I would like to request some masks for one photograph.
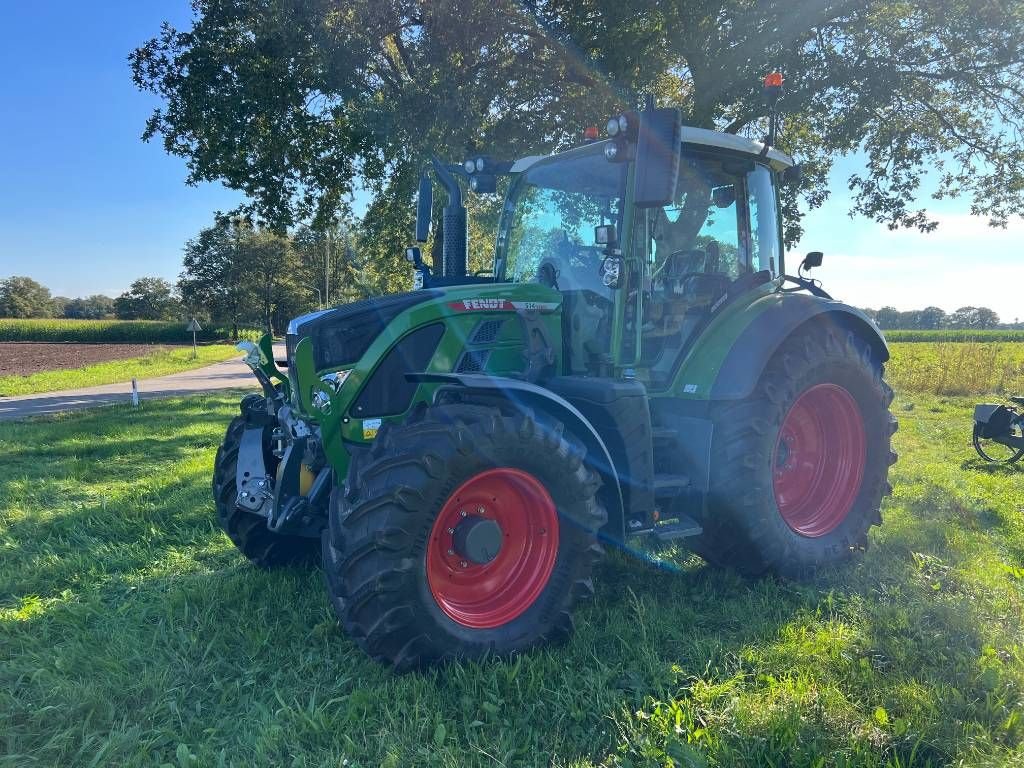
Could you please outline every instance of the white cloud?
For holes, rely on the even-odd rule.
[[[944,213],[934,216],[940,225],[935,232],[926,234],[907,230],[890,231],[885,226],[861,220],[839,222],[834,216],[820,226],[809,226],[804,242],[826,253],[824,265],[813,273],[834,296],[855,305],[875,308],[888,305],[907,311],[933,305],[949,311],[968,305],[991,307],[1006,322],[1024,316],[1024,221],[1014,219],[1006,229],[990,228],[985,219],[959,213]],[[798,253],[788,257],[789,271],[794,271],[800,257]]]

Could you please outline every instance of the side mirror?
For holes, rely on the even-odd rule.
[[[617,244],[617,238],[615,225],[609,224],[596,226],[594,230],[594,241],[596,245],[603,245],[608,246]]]
[[[407,261],[415,266],[419,266],[422,262],[421,251],[419,247],[414,246],[406,248],[405,253],[405,257]]]
[[[647,109],[639,113],[639,122],[637,138],[635,180],[635,204],[641,208],[664,207],[674,200],[679,171],[681,144],[681,113],[676,107],[655,109]]]
[[[417,209],[415,233],[416,242],[426,243],[430,234],[433,203],[432,184],[428,174],[423,174],[420,179],[417,198]]]
[[[802,180],[802,164],[796,164],[785,169],[782,173],[782,183],[786,186],[799,186]]]
[[[821,266],[823,262],[823,253],[819,251],[812,251],[806,255],[800,266],[801,271],[815,268]]]

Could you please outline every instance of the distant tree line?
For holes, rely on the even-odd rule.
[[[970,330],[1007,329],[1024,329],[1024,325],[1018,317],[1011,323],[1003,323],[996,312],[986,307],[964,306],[949,314],[939,307],[930,306],[920,310],[900,311],[893,307],[888,306],[878,309],[864,309],[863,311],[877,323],[880,328],[887,330],[932,330],[947,329]]]
[[[183,315],[183,308],[175,286],[160,277],[142,277],[135,280],[127,290],[115,298],[100,294],[77,298],[52,296],[50,289],[27,276],[13,276],[0,280],[0,318],[59,318],[82,319],[167,320],[180,319]]]
[[[284,233],[257,226],[241,218],[220,218],[187,242],[184,248],[183,269],[176,284],[158,277],[141,277],[116,298],[100,295],[77,298],[53,296],[47,287],[27,276],[13,276],[0,280],[0,317],[150,320],[186,320],[191,317],[231,327],[235,336],[242,327],[262,327],[273,333],[281,333],[291,318],[324,306],[350,302],[390,290],[389,276],[355,260],[354,237],[345,227],[300,228]]]

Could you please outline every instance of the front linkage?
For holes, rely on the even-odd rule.
[[[264,390],[264,397],[251,397],[242,402],[241,417],[244,427],[239,441],[234,482],[237,493],[237,506],[249,514],[263,518],[269,531],[278,535],[318,538],[322,528],[332,485],[332,471],[324,456],[318,426],[300,417],[290,404],[291,386],[287,376],[278,368],[274,359],[271,338],[265,334],[257,345],[244,340],[237,347],[247,353],[244,361],[251,369]]]

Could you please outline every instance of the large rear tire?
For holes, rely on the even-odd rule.
[[[889,444],[898,424],[889,409],[894,394],[883,378],[883,365],[868,343],[859,336],[836,327],[812,326],[787,339],[767,366],[750,398],[716,406],[710,493],[703,535],[693,541],[694,549],[712,563],[731,567],[750,576],[771,571],[791,578],[809,575],[819,568],[845,560],[866,547],[869,528],[881,523],[880,502],[890,490],[886,473],[896,457]]]
[[[265,402],[262,397],[253,395],[245,398],[241,405],[242,415],[234,418],[229,425],[223,442],[216,454],[212,486],[218,523],[241,553],[260,568],[270,568],[312,561],[317,552],[317,540],[312,538],[276,534],[268,529],[265,519],[238,507],[236,503],[238,492],[236,481],[237,457],[243,433],[247,425],[246,412],[263,410]],[[276,466],[276,460],[269,450],[269,434],[264,434],[264,461],[269,470]]]
[[[324,572],[331,601],[345,630],[372,657],[402,670],[449,658],[477,658],[486,654],[507,655],[571,633],[571,610],[577,601],[592,594],[591,570],[601,551],[595,536],[608,517],[595,496],[601,482],[584,461],[584,448],[552,421],[538,423],[530,414],[502,414],[497,408],[453,403],[422,409],[404,425],[381,429],[368,456],[352,462],[345,490],[335,489],[323,542]]]

